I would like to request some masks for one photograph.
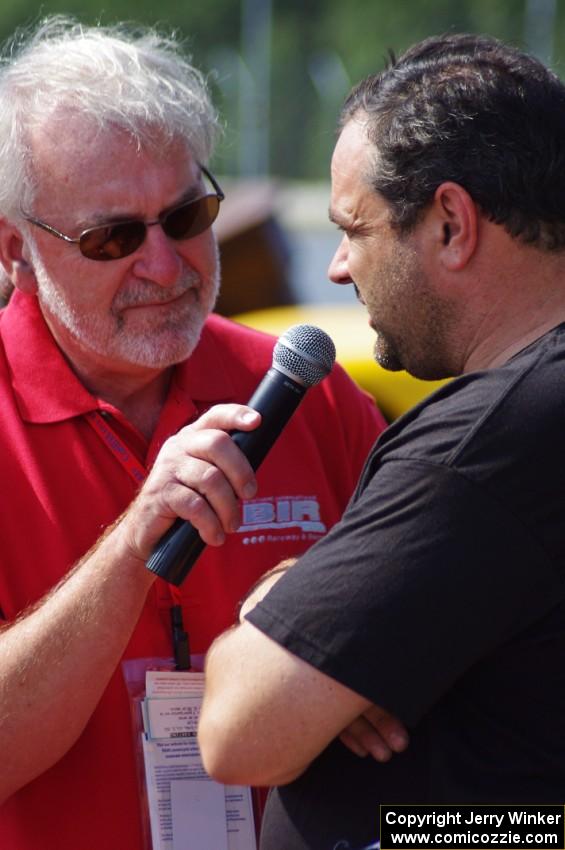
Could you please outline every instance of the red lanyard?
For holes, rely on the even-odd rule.
[[[146,468],[141,464],[107,422],[99,410],[86,413],[86,418],[88,422],[137,485],[142,484],[147,474]],[[184,630],[180,600],[180,591],[175,587],[167,584],[166,588],[173,604],[170,611],[174,650],[177,669],[190,669],[190,653],[188,639],[188,635]],[[159,592],[156,586],[155,591],[158,599]]]
[[[138,485],[142,484],[146,477],[147,473],[146,469],[131,452],[107,422],[100,411],[92,411],[86,414],[87,421],[118,460],[134,481]]]

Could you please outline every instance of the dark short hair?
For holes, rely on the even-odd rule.
[[[488,219],[502,225],[514,237],[548,251],[565,248],[565,85],[538,60],[493,38],[466,34],[452,34],[425,39],[395,59],[379,74],[368,77],[351,91],[341,111],[340,129],[357,114],[364,114],[368,136],[378,151],[371,179],[375,188],[390,205],[392,223],[402,232],[411,231],[441,183],[452,180],[466,189]]]

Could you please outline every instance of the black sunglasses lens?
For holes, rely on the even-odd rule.
[[[119,259],[133,253],[143,242],[146,232],[146,226],[142,221],[136,222],[135,221],[90,229],[81,235],[79,245],[82,254],[89,259],[104,261]]]
[[[93,228],[86,231],[80,237],[79,247],[83,255],[91,260],[106,261],[123,258],[135,252],[145,240],[147,225],[141,221],[126,222]],[[210,227],[219,213],[220,199],[215,195],[208,195],[178,207],[160,218],[161,225],[166,235],[174,240],[182,240],[197,236]]]
[[[160,220],[164,231],[168,237],[177,240],[192,238],[202,233],[212,225],[218,215],[220,203],[219,198],[215,195],[208,195],[183,205],[172,211]]]

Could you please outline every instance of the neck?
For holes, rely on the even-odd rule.
[[[505,341],[499,338],[496,346],[488,346],[488,340],[486,345],[475,350],[468,359],[463,370],[465,373],[487,369],[496,368],[503,365],[514,356],[558,325],[565,322],[565,308],[561,314],[522,333],[509,338]]]
[[[476,279],[486,281],[487,285],[483,286],[479,283],[472,308],[467,309],[463,318],[460,339],[465,341],[465,347],[461,350],[462,373],[499,367],[519,352],[561,323],[565,322],[565,263],[561,253],[551,253],[514,243],[506,252],[500,250],[496,255],[499,259],[494,286],[492,275],[476,273]],[[505,258],[505,262],[500,261],[501,256]]]
[[[68,363],[83,385],[91,394],[113,405],[149,440],[153,434],[166,398],[173,367],[158,368],[142,366],[100,355],[84,348],[62,327],[53,323],[49,314],[44,312],[45,320]]]
[[[166,398],[173,367],[158,371],[151,371],[143,376],[139,375],[134,376],[106,372],[99,375],[83,375],[75,367],[75,371],[83,384],[92,394],[108,402],[121,411],[128,420],[149,440],[153,434]]]
[[[94,364],[89,358],[85,360],[79,357],[71,359],[67,356],[69,364],[85,388],[93,395],[109,403],[118,409],[148,440],[152,437],[168,392],[173,367],[158,369],[128,366],[123,368],[114,363]]]

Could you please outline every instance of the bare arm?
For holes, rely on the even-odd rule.
[[[209,651],[206,661],[206,687],[199,728],[199,740],[205,768],[214,779],[227,784],[272,785],[286,784],[299,776],[333,739],[344,734],[346,745],[360,756],[369,753],[378,761],[387,761],[393,753],[402,751],[408,745],[408,736],[402,724],[387,712],[290,653],[246,621],[219,637]],[[272,575],[267,579],[265,593],[276,581],[280,575]],[[260,587],[253,600],[258,601]]]
[[[251,429],[258,424],[259,416],[238,404],[216,407],[165,444],[144,487],[126,514],[59,586],[31,610],[0,631],[0,749],[4,766],[0,774],[0,801],[50,767],[73,745],[85,726],[116,667],[138,619],[154,577],[143,566],[154,545],[177,515],[194,522],[208,544],[218,544],[239,522],[238,498],[255,488],[255,479],[249,464],[222,429]],[[251,417],[246,421],[241,417],[245,412]]]
[[[0,774],[0,801],[48,768],[70,748],[82,731],[116,666],[138,618],[152,578],[141,562],[132,556],[116,531],[105,539],[95,552],[76,568],[66,582],[29,613],[0,632],[0,748],[3,755],[4,768]]]
[[[403,723],[396,717],[378,705],[370,704],[361,715],[352,720],[339,734],[340,739],[347,748],[360,757],[371,755],[377,762],[386,762],[396,753],[404,751],[409,744],[409,734]],[[261,601],[289,568],[296,564],[296,559],[288,559],[266,573],[249,592],[240,608],[240,623],[244,622],[245,615]]]
[[[206,686],[199,727],[199,741],[205,767],[212,777],[225,784],[278,785],[289,782],[301,774],[315,757],[349,724],[369,708],[370,702],[283,649],[247,621],[219,637],[211,647],[206,660]]]

